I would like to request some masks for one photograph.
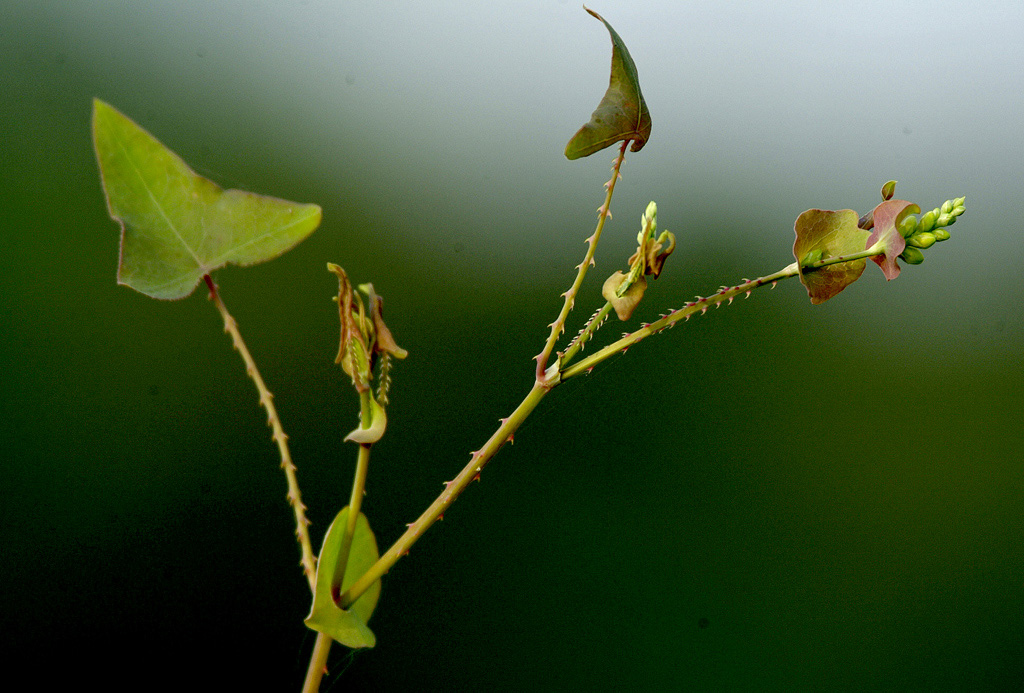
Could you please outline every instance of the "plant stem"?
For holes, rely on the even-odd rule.
[[[364,493],[370,455],[371,444],[359,444],[356,468],[351,491],[345,530],[339,552],[336,571],[344,575],[359,514]],[[311,656],[303,689],[303,693],[315,693],[326,670],[326,665],[333,639],[322,632],[318,632],[313,652]],[[369,413],[364,413],[362,421],[365,425],[369,423]]]
[[[885,250],[884,243],[880,241],[870,248],[856,253],[826,258],[804,266],[802,271],[807,272],[827,266],[861,259],[865,259],[884,254]]]
[[[355,602],[371,585],[382,577],[409,549],[433,523],[437,521],[472,481],[479,478],[481,470],[506,442],[511,441],[515,432],[548,392],[553,385],[536,382],[528,394],[509,417],[501,420],[501,424],[481,449],[471,454],[471,460],[453,480],[445,483],[445,489],[416,521],[408,525],[407,530],[370,569],[344,592],[338,600],[339,607],[345,609]]]
[[[323,676],[326,670],[326,664],[333,639],[324,633],[318,632],[303,688],[303,693],[317,693]]]
[[[445,483],[445,490],[387,551],[369,570],[340,595],[338,602],[340,608],[348,608],[372,585],[384,575],[443,514],[474,479],[478,479],[482,469],[504,444],[512,440],[514,434],[548,392],[564,380],[587,372],[599,363],[653,334],[672,326],[699,311],[703,314],[712,306],[731,301],[739,294],[749,295],[755,289],[800,274],[800,268],[796,262],[777,272],[730,287],[723,287],[713,295],[697,299],[630,334],[574,365],[560,371],[557,377],[549,380],[544,376],[546,361],[559,330],[554,328],[543,352],[538,357],[538,377],[529,393],[509,417],[501,420],[501,424],[480,450],[472,453],[470,461],[453,480]],[[592,260],[594,246],[600,234],[625,150],[624,144],[617,159],[613,177],[608,186],[608,193],[595,234],[589,240],[590,248],[572,288],[566,295],[566,302],[557,322],[563,324],[587,266]],[[608,303],[594,315],[560,359],[573,357],[593,334],[612,308]],[[806,273],[825,266],[882,254],[874,247],[861,253],[822,260],[803,268]],[[324,663],[330,643],[324,645],[320,642],[325,636],[319,635],[313,657],[322,650]],[[317,688],[305,688],[311,693]],[[322,662],[317,671],[324,670]]]
[[[338,563],[336,571],[343,575],[347,562],[358,518],[361,508],[361,503],[364,493],[369,461],[371,444],[359,444],[359,449],[356,468],[350,496],[349,509],[346,525],[338,558]]]
[[[266,386],[240,333],[236,322],[227,309],[220,296],[216,286],[209,275],[205,275],[204,279],[210,292],[209,297],[216,305],[224,321],[226,333],[231,334],[233,346],[240,354],[245,364],[247,374],[255,383],[259,396],[259,402],[268,413],[268,424],[272,430],[272,438],[277,444],[281,459],[281,467],[285,472],[288,486],[287,499],[293,510],[296,523],[296,535],[300,546],[302,569],[307,578],[311,591],[315,591],[315,562],[308,531],[309,522],[305,515],[305,507],[301,500],[296,474],[296,467],[292,461],[287,442],[287,436],[284,432],[273,402],[273,396]]]
[[[604,203],[598,208],[599,216],[596,228],[592,236],[587,238],[588,250],[582,263],[577,266],[577,276],[570,289],[564,294],[565,300],[557,319],[550,325],[551,331],[542,351],[537,357],[536,381],[550,386],[556,383],[549,382],[546,373],[549,359],[554,349],[555,343],[564,330],[564,326],[569,313],[573,308],[576,296],[582,284],[588,268],[594,263],[593,259],[606,219],[611,218],[610,205],[616,183],[620,176],[619,171],[623,162],[629,140],[625,140],[622,144],[613,165],[611,178],[605,185],[607,191]]]
[[[585,373],[602,361],[653,334],[672,326],[698,312],[705,312],[712,306],[731,301],[739,294],[750,294],[754,289],[800,274],[796,262],[775,273],[731,287],[723,287],[713,295],[697,299],[607,346],[576,364],[561,371],[560,377],[550,381],[540,376],[529,393],[509,417],[501,420],[501,424],[481,449],[473,453],[470,461],[454,480],[445,483],[445,490],[387,551],[374,565],[338,598],[339,608],[347,608],[388,571],[450,506],[472,480],[479,478],[480,471],[505,443],[511,440],[515,432],[548,392],[563,380]],[[876,247],[858,254],[825,259],[803,269],[808,271],[829,265],[881,254]],[[582,345],[584,334],[592,334],[607,313],[603,308],[594,316],[568,351],[567,355],[575,354]],[[591,251],[600,232],[625,148],[624,144],[616,163],[615,174],[609,184],[609,191],[598,228],[591,240]],[[559,320],[563,321],[571,306],[568,299]],[[581,268],[589,263],[593,253],[589,252]],[[543,352],[538,358],[538,364],[545,364]],[[570,292],[575,290],[583,270]]]
[[[611,302],[606,302],[605,305],[596,312],[576,337],[570,344],[568,348],[562,356],[560,363],[565,365],[571,362],[576,355],[593,336],[607,318],[613,308]]]
[[[752,290],[768,284],[774,285],[779,280],[799,275],[797,265],[793,263],[780,271],[754,280],[749,280],[732,287],[724,287],[714,294],[706,297],[699,297],[694,301],[687,303],[683,308],[670,312],[654,322],[645,324],[638,330],[605,347],[561,372],[562,381],[587,372],[599,363],[653,334],[672,326],[698,312],[704,313],[712,306],[717,306],[726,301],[730,303],[737,295],[744,294],[748,295]]]
[[[777,272],[754,280],[746,280],[742,283],[732,287],[723,287],[716,293],[706,297],[700,297],[681,308],[664,315],[657,321],[643,325],[639,330],[625,336],[572,366],[562,369],[560,377],[563,381],[588,371],[598,364],[611,356],[624,350],[651,335],[673,326],[681,320],[688,320],[695,312],[705,313],[711,306],[717,306],[725,302],[731,303],[734,298],[742,293],[748,295],[755,289],[790,277],[799,276],[800,270],[796,262]],[[857,253],[823,259],[802,268],[805,273],[831,265],[872,257],[884,254],[884,247],[879,243],[871,248]],[[575,354],[574,343],[566,353],[566,357]]]

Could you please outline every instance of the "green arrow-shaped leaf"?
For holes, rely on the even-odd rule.
[[[565,155],[570,160],[588,156],[620,141],[632,140],[631,151],[639,151],[645,144],[651,133],[652,121],[641,91],[636,67],[623,41],[610,25],[596,12],[585,8],[588,13],[604,23],[611,36],[613,47],[610,82],[608,89],[591,118],[573,137],[566,146]]]
[[[306,625],[312,629],[325,633],[342,644],[351,648],[374,647],[376,641],[373,633],[366,625],[379,599],[381,584],[378,580],[346,610],[339,608],[335,600],[376,562],[379,556],[377,544],[366,517],[361,513],[358,517],[343,579],[338,575],[337,564],[347,521],[349,509],[346,505],[336,517],[327,532],[318,560],[315,593],[311,611],[305,620]]]
[[[189,295],[204,275],[230,262],[244,266],[263,262],[284,253],[309,235],[320,224],[321,208],[313,204],[301,204],[238,190],[225,190],[192,171],[187,164],[134,122],[103,101],[93,99],[93,139],[110,214],[122,227],[118,282],[157,299],[178,299]]]

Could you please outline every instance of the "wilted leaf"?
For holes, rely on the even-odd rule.
[[[647,287],[646,278],[642,275],[634,281],[623,291],[621,286],[629,280],[629,276],[617,270],[604,283],[602,289],[602,296],[612,304],[618,318],[622,321],[628,320],[642,299]]]
[[[796,238],[793,251],[799,268],[801,281],[807,289],[812,304],[819,304],[836,295],[860,277],[866,265],[866,261],[862,259],[839,263],[807,271],[802,267],[803,259],[812,251],[820,251],[822,259],[863,252],[869,233],[858,227],[858,214],[852,210],[833,211],[812,209],[801,214],[795,222]]]
[[[322,209],[314,204],[302,204],[233,189],[225,190],[192,171],[186,163],[143,129],[109,105],[95,98],[93,104],[93,138],[110,215],[122,225],[118,282],[157,299],[179,299],[190,294],[203,276],[228,263],[247,266],[275,258],[307,237],[320,223]]]
[[[873,210],[874,230],[866,242],[865,249],[870,248],[881,240],[885,245],[885,255],[871,257],[880,267],[888,281],[894,279],[900,275],[900,268],[895,259],[904,251],[906,245],[905,240],[898,230],[899,224],[907,214],[920,212],[918,205],[902,200],[895,200],[891,199],[881,203]]]
[[[391,332],[383,320],[383,298],[375,292],[372,284],[364,284],[359,287],[366,292],[369,299],[371,316],[373,321],[376,338],[375,351],[385,353],[402,360],[408,356],[408,352],[397,345]]]
[[[306,625],[312,629],[322,632],[350,648],[374,647],[376,637],[366,625],[379,599],[381,585],[379,579],[346,610],[339,608],[335,600],[376,562],[379,556],[376,541],[366,517],[361,512],[358,518],[343,579],[337,573],[337,563],[347,520],[349,508],[345,506],[336,517],[327,532],[318,562],[314,599],[311,611],[305,620]]]
[[[570,160],[588,156],[622,140],[632,140],[631,151],[639,151],[649,138],[652,125],[651,118],[641,92],[637,71],[634,63],[623,41],[610,25],[596,12],[586,8],[587,12],[604,23],[611,36],[613,47],[610,82],[606,93],[589,121],[573,137],[566,146],[565,155]]]

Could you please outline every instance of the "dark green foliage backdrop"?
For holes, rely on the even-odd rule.
[[[599,302],[599,279],[624,266],[647,200],[659,201],[659,224],[676,232],[681,245],[634,318],[642,321],[699,293],[789,264],[793,220],[806,207],[869,209],[885,179],[899,178],[898,194],[927,206],[967,193],[967,213],[923,263],[887,285],[876,268],[837,299],[814,308],[794,281],[685,324],[553,393],[483,477],[388,577],[372,624],[380,643],[374,651],[332,657],[332,678],[364,690],[685,689],[1005,690],[1024,679],[1024,441],[1021,205],[1022,11],[1016,4],[838,3],[811,10],[798,4],[645,3],[642,12],[613,0],[594,8],[614,25],[635,58],[655,126],[648,146],[627,159],[593,280],[573,317],[581,322]],[[532,363],[590,233],[612,153],[568,163],[561,150],[604,93],[610,47],[606,30],[573,3],[519,3],[517,9],[438,3],[358,9],[330,3],[64,3],[3,1],[0,203],[6,264],[0,279],[4,495],[0,504],[3,650],[13,669],[39,672],[55,687],[99,681],[116,690],[172,683],[298,689],[313,640],[301,623],[309,604],[275,451],[252,387],[204,297],[159,303],[116,285],[117,229],[106,215],[88,133],[91,97],[109,100],[218,183],[323,205],[324,225],[292,253],[259,268],[221,270],[216,278],[272,390],[289,436],[317,541],[346,496],[355,453],[340,441],[356,422],[355,401],[333,361],[337,333],[330,260],[385,295],[389,325],[411,356],[397,368],[388,435],[375,450],[365,507],[383,547],[395,539],[529,389]]]

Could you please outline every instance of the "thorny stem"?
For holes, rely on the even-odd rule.
[[[504,443],[511,440],[514,433],[547,393],[562,380],[584,372],[615,353],[669,325],[661,323],[675,315],[671,314],[657,323],[653,323],[607,347],[572,367],[562,371],[562,378],[550,383],[537,381],[527,396],[509,417],[501,420],[501,424],[481,449],[473,453],[470,461],[453,480],[445,483],[445,489],[416,521],[408,525],[406,531],[371,568],[342,594],[338,601],[340,608],[348,608],[375,582],[380,579],[443,514],[470,482],[479,478],[480,471]],[[705,299],[699,299],[680,311],[677,320],[702,309],[706,311],[711,304],[731,299],[737,294],[797,273],[796,263],[781,272],[743,284]],[[596,325],[600,311],[591,322]]]
[[[480,450],[472,453],[470,461],[452,481],[446,482],[444,492],[435,500],[374,565],[338,598],[339,608],[348,608],[375,582],[388,572],[433,523],[443,518],[443,514],[474,479],[478,480],[481,470],[506,442],[511,442],[514,434],[547,393],[564,380],[587,372],[600,362],[653,334],[672,326],[698,312],[705,313],[710,307],[731,301],[740,293],[749,296],[754,289],[801,274],[796,262],[775,273],[731,287],[723,287],[713,295],[697,299],[630,334],[574,365],[560,371],[559,376],[550,380],[539,376],[532,389],[511,415],[505,419]],[[878,245],[860,253],[824,259],[804,267],[805,273],[826,266],[882,254],[884,250]],[[574,356],[586,340],[590,338],[607,314],[607,305],[594,315],[564,355]],[[593,241],[599,234],[625,149],[624,145],[616,162],[615,174],[609,184],[609,192]],[[538,356],[538,364],[543,367],[550,352],[546,345],[545,352]],[[571,306],[568,298],[560,318],[563,322]],[[581,268],[588,264],[593,253],[589,253]],[[579,288],[575,283],[572,291]]]
[[[800,275],[797,263],[793,263],[778,272],[753,280],[747,280],[732,287],[723,287],[716,293],[706,297],[698,297],[681,308],[665,314],[657,321],[643,325],[640,329],[627,335],[577,363],[560,371],[561,380],[565,380],[587,372],[599,363],[613,355],[623,351],[640,341],[667,328],[672,327],[681,320],[687,320],[696,312],[705,313],[712,306],[716,307],[725,302],[731,303],[736,296],[744,294],[748,297],[753,290],[768,284],[773,286],[780,280]],[[884,248],[880,243],[867,250],[852,254],[823,259],[803,267],[805,273],[827,266],[884,254]]]
[[[604,203],[598,209],[599,215],[597,225],[593,235],[586,239],[588,249],[582,263],[577,266],[578,273],[570,289],[563,295],[565,299],[562,309],[555,321],[550,325],[551,331],[542,351],[537,357],[536,381],[550,387],[557,383],[549,381],[546,373],[549,359],[554,349],[555,343],[564,330],[564,326],[569,313],[573,308],[576,296],[582,284],[588,268],[594,263],[593,259],[606,219],[611,218],[610,205],[616,183],[620,176],[619,171],[623,162],[629,140],[625,140],[622,144],[613,166],[611,179],[605,184],[607,191]]]
[[[273,402],[273,396],[266,386],[245,343],[242,338],[235,321],[226,308],[210,275],[203,275],[210,293],[209,297],[216,305],[224,321],[226,333],[231,335],[233,346],[240,354],[245,364],[247,374],[254,382],[259,394],[259,402],[268,413],[268,424],[272,430],[272,438],[277,444],[281,459],[281,467],[285,472],[288,486],[287,499],[293,510],[296,523],[296,534],[301,550],[301,564],[310,586],[312,592],[315,588],[315,562],[308,531],[309,522],[305,515],[305,507],[301,500],[296,474],[296,467],[292,461],[287,443],[287,436],[284,432]]]
[[[698,297],[681,308],[664,315],[657,321],[645,324],[638,330],[627,335],[562,371],[561,378],[565,380],[587,372],[599,363],[613,355],[622,351],[651,335],[673,326],[681,320],[687,319],[695,313],[705,313],[710,307],[719,305],[724,302],[731,303],[734,298],[741,294],[749,295],[751,291],[767,284],[774,285],[779,280],[798,275],[797,263],[793,263],[780,271],[754,280],[749,280],[732,287],[723,287],[716,293],[706,297]]]
[[[731,287],[724,287],[713,295],[696,300],[606,347],[573,366],[561,370],[558,377],[549,380],[539,376],[529,393],[509,417],[501,420],[501,424],[481,449],[473,453],[469,462],[453,480],[445,483],[445,491],[438,497],[371,568],[337,599],[339,608],[348,608],[375,582],[380,579],[443,514],[473,479],[478,479],[482,469],[505,443],[511,441],[515,432],[548,392],[563,380],[585,373],[602,361],[653,334],[673,325],[697,312],[706,312],[710,306],[733,300],[739,294],[749,295],[752,290],[800,274],[796,262],[778,272]],[[597,312],[567,350],[565,357],[573,357],[606,317],[610,304]],[[825,259],[804,267],[805,272],[829,265],[882,254],[881,248],[873,247],[862,253]],[[600,232],[625,150],[624,144],[617,159],[613,177],[608,185],[609,190],[597,229],[591,240],[591,252]],[[581,267],[580,273],[570,292],[574,293],[592,255],[590,251]],[[537,358],[541,368],[546,364],[545,355],[549,356],[553,338]],[[563,322],[572,304],[568,298],[559,321]],[[557,337],[557,330],[552,330],[552,338]]]
[[[591,318],[577,336],[570,344],[568,348],[562,356],[561,361],[562,365],[570,363],[575,356],[593,336],[607,318],[612,311],[613,307],[611,302],[606,302],[604,306],[597,311]]]
[[[482,469],[504,444],[511,441],[514,434],[551,388],[537,381],[529,393],[509,417],[501,420],[501,424],[480,450],[473,453],[469,462],[453,480],[445,483],[445,489],[440,495],[415,522],[409,524],[405,532],[372,567],[340,596],[338,603],[341,608],[346,609],[359,598],[371,585],[382,577],[409,549],[435,521],[439,520],[459,495],[474,479],[478,479]]]
[[[338,556],[336,571],[344,576],[364,493],[371,448],[371,444],[359,444],[356,468],[351,491],[345,530]],[[321,680],[326,671],[326,665],[333,639],[322,632],[318,632],[313,652],[311,656],[303,689],[303,693],[314,693],[319,690]],[[362,420],[365,424],[369,423],[368,415],[364,414]]]

